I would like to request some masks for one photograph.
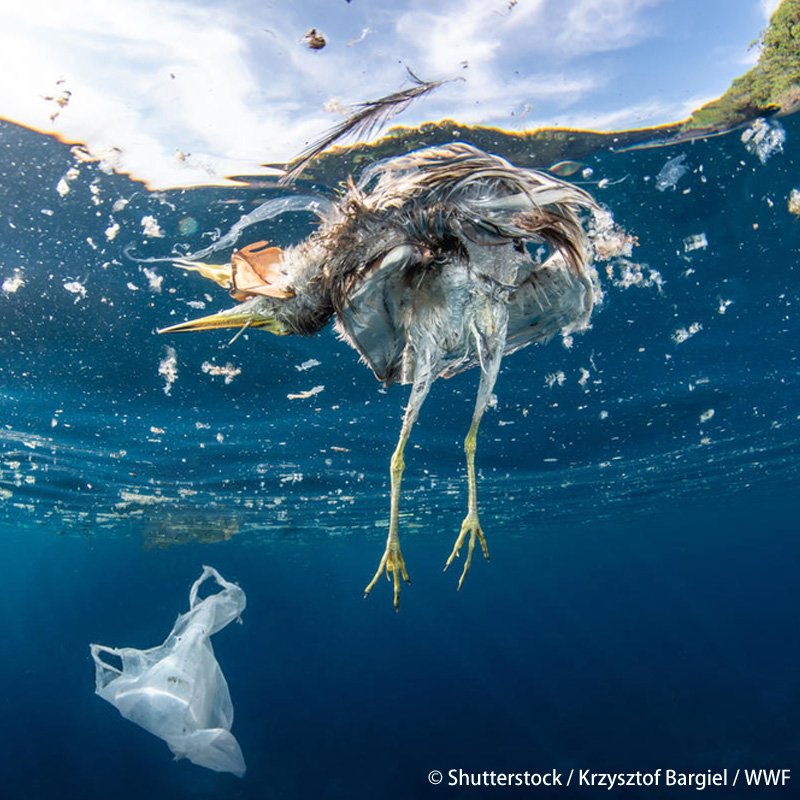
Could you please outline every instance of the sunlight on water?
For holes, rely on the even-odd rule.
[[[15,181],[5,180],[9,230],[3,244],[3,336],[19,355],[3,365],[5,412],[1,489],[6,520],[56,521],[111,530],[123,522],[139,521],[226,510],[241,532],[305,526],[305,502],[322,509],[310,527],[319,532],[379,530],[385,517],[379,499],[386,491],[386,462],[406,389],[382,390],[331,335],[289,341],[249,332],[228,347],[225,333],[160,339],[154,328],[225,304],[224,292],[162,264],[135,264],[123,255],[130,244],[146,256],[205,247],[264,198],[263,190],[203,190],[149,193],[91,164],[76,163],[66,147],[5,124],[2,141]],[[635,246],[600,267],[605,300],[588,333],[523,352],[506,361],[498,386],[498,404],[484,425],[478,461],[486,496],[514,493],[514,516],[535,516],[536,526],[629,509],[635,497],[665,498],[740,491],[765,479],[792,480],[797,421],[789,402],[794,354],[793,272],[798,233],[789,206],[795,172],[789,120],[789,145],[758,135],[731,135],[686,147],[678,156],[659,150],[597,155],[589,162],[593,189],[622,225]],[[464,471],[459,451],[476,376],[468,374],[436,387],[413,440],[406,490],[436,507],[459,493]],[[308,232],[309,216],[299,212],[254,226],[253,233],[287,245]],[[23,161],[31,147],[42,155],[34,167]],[[358,499],[369,498],[374,519],[366,519]]]
[[[800,469],[797,354],[798,154],[799,120],[789,116],[776,139],[760,128],[670,148],[598,153],[558,170],[593,193],[609,212],[593,232],[603,299],[589,328],[506,358],[478,440],[478,500],[493,562],[477,560],[462,591],[456,593],[457,573],[440,574],[465,511],[467,489],[462,445],[474,403],[478,369],[435,384],[407,450],[399,522],[413,586],[404,591],[402,613],[393,615],[386,586],[361,599],[388,530],[389,461],[409,389],[382,386],[329,329],[312,338],[218,331],[166,338],[155,330],[231,305],[226,292],[194,273],[126,256],[158,259],[213,248],[239,220],[286,191],[261,185],[156,192],[77,158],[66,145],[6,122],[0,125],[0,335],[5,353],[0,365],[0,542],[7,565],[4,678],[26,688],[4,694],[8,719],[26,718],[6,770],[24,797],[109,797],[125,775],[118,797],[373,797],[378,784],[392,797],[441,795],[426,776],[434,769],[597,769],[787,767],[796,756],[796,519],[792,502]],[[170,759],[161,746],[92,698],[88,641],[142,646],[163,640],[200,565],[209,561],[248,591],[243,622],[214,641],[236,710],[235,732],[249,768],[241,784]],[[286,216],[260,219],[246,234],[285,248],[309,234],[314,220],[300,205]]]

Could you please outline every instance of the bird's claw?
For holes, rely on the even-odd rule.
[[[458,556],[468,533],[469,537],[466,556],[461,575],[458,582],[457,590],[461,589],[465,577],[470,568],[476,539],[479,541],[484,557],[489,561],[489,553],[487,544],[476,513],[470,513],[463,521],[460,532],[456,540],[452,551],[446,562],[443,571],[447,569]]]
[[[364,590],[364,597],[367,597],[380,578],[381,574],[385,572],[386,578],[393,581],[393,605],[396,611],[399,610],[399,600],[401,588],[400,577],[409,585],[411,584],[399,544],[387,544],[386,550],[372,579]]]

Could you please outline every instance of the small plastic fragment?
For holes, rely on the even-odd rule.
[[[786,137],[785,131],[778,121],[771,122],[763,118],[758,118],[741,134],[741,140],[748,152],[756,156],[763,165],[775,153],[783,152],[783,147]]]
[[[670,188],[675,188],[678,182],[690,168],[683,163],[687,157],[684,153],[667,161],[656,176],[656,189],[662,192]]]
[[[699,233],[701,234],[692,235],[683,239],[684,252],[688,253],[700,249],[706,249],[708,246],[708,241],[705,233]]]
[[[787,201],[788,210],[792,215],[800,216],[800,190],[794,187],[791,191]]]

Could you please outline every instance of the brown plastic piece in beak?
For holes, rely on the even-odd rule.
[[[236,300],[243,300],[254,295],[260,295],[283,299],[291,298],[295,295],[288,282],[288,277],[285,271],[281,248],[268,246],[268,241],[258,241],[234,252],[231,257],[233,287],[231,294]]]

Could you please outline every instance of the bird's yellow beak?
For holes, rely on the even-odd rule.
[[[254,312],[243,311],[230,313],[222,312],[182,323],[158,330],[158,334],[189,332],[230,328],[238,328],[242,329],[253,328],[263,329],[276,335],[287,335],[292,332],[276,319],[264,316]]]

